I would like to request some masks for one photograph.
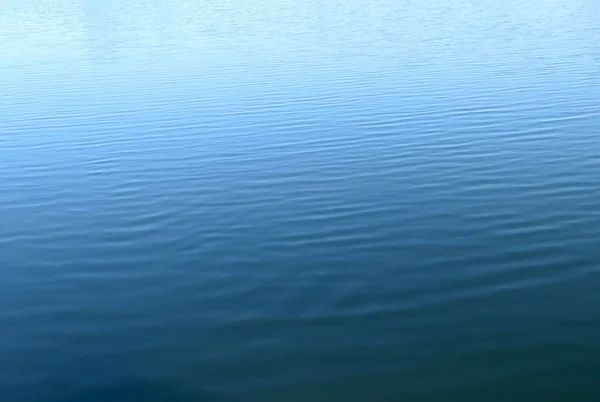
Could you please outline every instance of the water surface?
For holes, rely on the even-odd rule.
[[[5,0],[0,7],[0,165],[0,394],[6,402],[305,401],[594,401],[600,399],[600,291],[600,4],[594,0],[473,1],[469,0],[242,1],[144,0]]]

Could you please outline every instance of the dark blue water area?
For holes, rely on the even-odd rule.
[[[596,1],[406,1],[190,1],[7,0],[0,8],[0,82],[0,396],[6,402],[403,401],[596,401],[600,396],[600,292],[600,6]]]

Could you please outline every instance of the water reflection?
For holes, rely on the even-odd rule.
[[[100,2],[88,0],[81,0],[80,4],[82,12],[82,25],[89,51],[90,57],[96,61],[105,61],[114,60],[118,54],[119,42],[118,17],[117,2],[110,0]]]

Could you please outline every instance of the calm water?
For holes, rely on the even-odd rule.
[[[253,401],[261,402],[408,401],[599,401],[600,389],[600,3],[596,0],[405,0],[217,0],[4,0],[0,5],[0,393],[3,402],[110,402]]]

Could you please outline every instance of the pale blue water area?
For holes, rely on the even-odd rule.
[[[596,0],[473,1],[469,0],[238,0],[197,1],[191,0],[3,0],[0,4],[0,395],[2,402],[110,402],[255,401],[259,402],[524,401],[599,401],[600,395],[600,3]]]

